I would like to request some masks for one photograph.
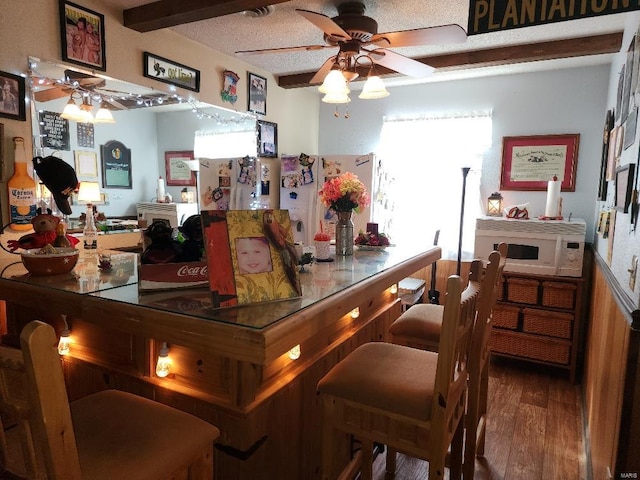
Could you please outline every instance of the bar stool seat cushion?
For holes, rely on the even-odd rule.
[[[189,414],[148,399],[115,390],[106,390],[82,398],[70,404],[74,430],[76,438],[83,479],[89,480],[108,479],[119,479],[153,480],[166,477],[179,465],[185,465],[195,460],[194,453],[214,443],[220,434],[219,429],[205,421]],[[145,457],[145,461],[141,463],[141,455]]]
[[[434,353],[404,346],[379,342],[362,344],[333,368],[318,384],[318,390],[322,393],[365,404],[401,415],[426,421],[430,419],[438,355]]]
[[[389,329],[390,333],[394,336],[399,337],[408,337],[417,338],[425,341],[432,342],[437,345],[440,338],[444,309],[444,305],[428,304],[418,304],[412,306],[393,322]]]

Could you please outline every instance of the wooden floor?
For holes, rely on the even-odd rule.
[[[570,384],[566,370],[547,368],[497,357],[492,360],[489,389],[489,409],[485,457],[476,460],[474,480],[587,480],[585,463],[580,386]],[[427,479],[428,463],[400,455],[398,459],[398,469],[395,480],[408,480]],[[385,455],[379,455],[374,465],[374,480],[385,480]],[[0,471],[0,479],[5,480],[21,478]]]
[[[489,410],[485,454],[484,458],[476,459],[474,480],[587,480],[583,432],[581,386],[570,384],[566,370],[548,368],[503,358],[494,357],[491,366],[489,390]],[[428,463],[401,455],[397,462],[396,480],[408,480],[427,479]],[[374,480],[385,480],[385,455],[379,455],[374,464]]]

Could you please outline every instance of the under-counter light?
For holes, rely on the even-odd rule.
[[[350,316],[354,319],[358,318],[360,314],[360,310],[359,307],[355,307],[350,313]]]
[[[288,355],[291,360],[296,360],[300,358],[301,352],[301,348],[299,344],[295,346],[290,350],[289,349]]]
[[[390,288],[389,290],[391,294],[396,294],[398,291],[398,286],[397,284],[393,284]]]
[[[64,323],[64,328],[60,335],[58,346],[58,351],[59,355],[68,355],[70,352],[70,343],[71,345],[70,331],[66,319],[66,315],[62,315]]]
[[[167,377],[170,372],[171,361],[169,357],[169,350],[166,342],[163,342],[159,352],[157,361],[156,370],[156,375],[162,378]]]

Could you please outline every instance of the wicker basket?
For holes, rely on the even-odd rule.
[[[530,279],[512,278],[507,278],[507,299],[512,302],[532,304],[534,305],[538,304],[538,299],[539,281]]]
[[[562,282],[546,282],[542,282],[543,291],[542,298],[542,305],[546,306],[569,309],[573,309],[575,305],[576,285],[574,284]]]
[[[506,328],[516,330],[519,324],[520,308],[515,306],[502,304],[497,303],[494,307],[492,314],[492,323],[494,327]]]
[[[524,308],[523,311],[523,331],[525,332],[552,336],[562,338],[571,339],[572,335],[572,328],[574,321],[574,315],[567,313],[553,312],[535,309]]]
[[[571,347],[571,343],[565,340],[556,339],[523,333],[514,332],[503,330],[493,329],[491,334],[490,341],[492,352],[529,358],[541,361],[558,364],[568,365],[570,360]]]

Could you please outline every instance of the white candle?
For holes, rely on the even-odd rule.
[[[555,217],[559,216],[558,212],[559,206],[559,199],[561,184],[561,182],[558,178],[554,176],[554,179],[548,182],[547,197],[546,201],[545,214],[546,217]]]

